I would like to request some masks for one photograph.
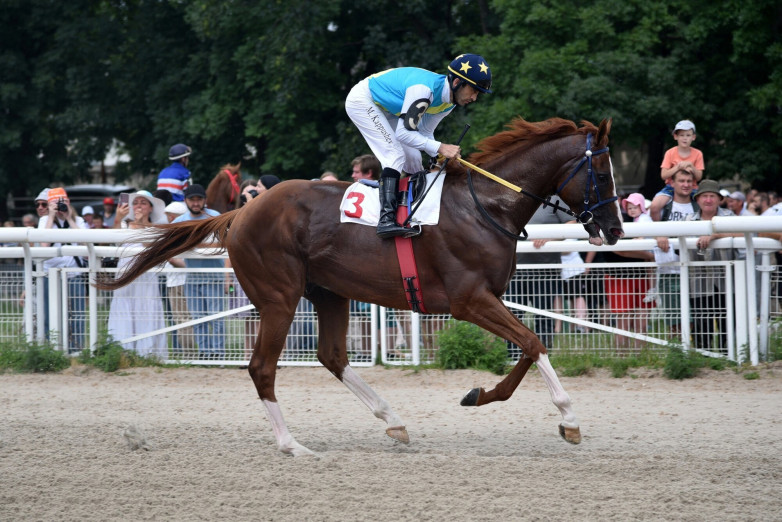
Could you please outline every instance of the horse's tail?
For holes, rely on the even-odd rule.
[[[107,290],[115,290],[130,283],[145,272],[162,264],[169,259],[197,247],[213,237],[214,242],[210,242],[211,246],[218,244],[220,248],[224,248],[230,225],[235,217],[238,209],[209,219],[187,221],[179,223],[160,225],[155,225],[139,236],[135,236],[131,241],[136,242],[140,240],[147,246],[144,250],[134,256],[132,261],[125,266],[121,274],[115,279],[101,278],[96,283],[96,287]]]

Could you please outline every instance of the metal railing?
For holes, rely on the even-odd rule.
[[[595,264],[573,284],[561,275],[566,265],[520,265],[505,296],[505,305],[541,336],[551,350],[601,351],[622,354],[677,342],[707,354],[741,361],[746,352],[753,365],[767,355],[771,322],[780,318],[776,291],[780,284],[779,268],[771,261],[770,254],[782,247],[776,240],[752,237],[751,232],[782,230],[782,218],[732,217],[703,222],[626,224],[627,236],[673,236],[681,254],[678,288],[662,285],[655,263]],[[0,257],[10,261],[0,273],[0,339],[23,335],[28,339],[45,339],[48,335],[59,348],[73,350],[97,344],[99,332],[108,329],[114,295],[86,284],[102,272],[100,258],[132,254],[135,249],[101,244],[130,240],[135,231],[111,230],[44,230],[16,228],[0,230],[0,243],[16,242],[21,246],[0,248]],[[138,295],[151,295],[154,305],[135,307],[143,331],[117,340],[127,345],[149,339],[161,359],[199,364],[246,364],[259,321],[250,304],[220,289],[214,291],[218,312],[198,317],[175,316],[174,304],[163,281],[165,277],[193,274],[202,270],[169,269],[140,284],[150,286]],[[437,333],[451,316],[444,315],[420,316],[409,311],[391,310],[352,302],[348,346],[353,364],[373,364],[377,357],[390,364],[418,364],[433,361],[437,348]],[[317,318],[310,303],[303,299],[297,310],[280,364],[316,365]],[[745,235],[713,241],[712,248],[747,249],[747,258],[760,261],[690,262],[687,251],[694,248],[694,237],[717,232],[739,232]],[[656,245],[653,239],[633,239],[612,247],[595,247],[584,241],[550,241],[536,251],[529,242],[519,242],[517,252],[563,252],[599,250],[650,250]],[[717,300],[705,303],[690,301],[689,271],[709,268],[723,284]],[[586,233],[576,225],[527,226],[531,238],[583,239]],[[210,324],[207,334],[221,337],[215,344],[223,348],[207,358],[192,340],[191,328]],[[71,255],[87,256],[90,268],[42,269],[41,259]],[[640,286],[625,290],[616,279],[647,281]],[[36,247],[35,242],[84,243],[57,247]],[[632,277],[616,278],[614,271],[636,270]],[[612,302],[609,297],[619,292],[631,297]],[[233,281],[229,269],[221,269],[228,281]],[[629,309],[625,301],[644,304]],[[224,324],[216,330],[211,326],[216,320]],[[519,356],[510,344],[510,357]],[[207,251],[196,251],[192,255],[202,257]],[[48,315],[50,332],[43,326]],[[677,296],[679,307],[671,307]]]

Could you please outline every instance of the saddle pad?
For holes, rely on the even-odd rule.
[[[378,190],[357,181],[348,187],[342,199],[340,206],[340,219],[342,223],[349,222],[372,226],[377,226],[379,220],[380,208]],[[422,225],[435,225],[439,223],[440,203],[443,183],[445,176],[444,172],[438,178],[414,215],[411,221],[420,223]],[[438,173],[430,173],[426,175],[427,187],[431,184]]]

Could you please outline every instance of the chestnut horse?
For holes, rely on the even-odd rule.
[[[229,164],[223,165],[218,173],[209,184],[206,190],[206,204],[208,208],[224,213],[238,208],[241,182],[241,162],[237,164]]]
[[[462,405],[477,406],[509,398],[535,361],[563,419],[558,431],[569,443],[580,443],[581,437],[578,420],[539,339],[500,301],[514,271],[516,239],[510,233],[519,234],[541,203],[538,198],[557,193],[574,211],[594,217],[585,227],[593,244],[616,243],[623,233],[607,145],[611,120],[598,126],[555,118],[537,123],[516,119],[502,132],[483,140],[469,161],[525,190],[520,194],[481,176],[471,176],[461,164],[449,165],[443,187],[439,225],[426,227],[412,242],[427,311],[469,321],[519,346],[524,354],[512,370],[492,391],[476,388],[463,397]],[[147,249],[136,256],[124,274],[104,287],[117,289],[164,261],[214,238],[227,251],[239,282],[260,314],[261,326],[248,369],[266,409],[280,450],[293,456],[312,453],[290,435],[275,395],[275,376],[279,357],[301,295],[313,302],[319,319],[318,360],[388,425],[386,433],[396,441],[409,442],[405,425],[393,409],[350,368],[346,351],[350,299],[407,310],[408,306],[393,241],[378,239],[374,227],[340,222],[339,208],[347,183],[294,180],[283,182],[236,211],[206,220],[159,226],[152,230]],[[485,213],[479,213],[475,201],[479,201]]]

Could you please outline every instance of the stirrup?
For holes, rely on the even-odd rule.
[[[405,228],[395,223],[387,225],[382,225],[382,230],[379,224],[376,230],[377,236],[383,239],[400,236],[406,236],[410,229]]]
[[[408,231],[402,236],[405,238],[410,238],[418,236],[422,233],[422,227],[420,223],[416,222],[410,222],[410,228],[404,228]]]

